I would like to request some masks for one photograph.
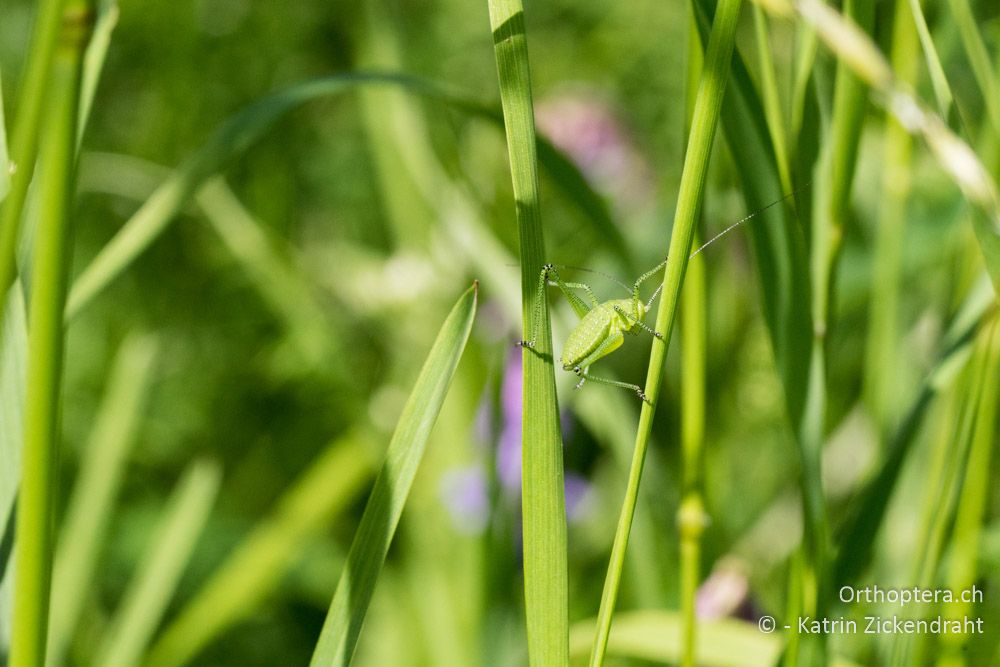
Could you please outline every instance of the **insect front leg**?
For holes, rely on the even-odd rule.
[[[615,311],[634,325],[640,328],[656,338],[663,340],[665,338],[663,334],[655,330],[617,306],[615,307]]]
[[[519,347],[525,347],[533,349],[537,341],[539,327],[541,326],[542,321],[545,293],[545,289],[548,279],[549,272],[555,270],[551,264],[546,264],[542,269],[539,278],[534,305],[534,321],[535,325],[531,333],[531,338],[527,340],[519,340],[514,344]]]
[[[532,337],[528,340],[521,340],[516,343],[517,346],[522,347],[534,348],[537,341],[538,329],[541,324],[543,301],[545,297],[545,288],[549,281],[550,276],[569,302],[579,317],[584,317],[591,309],[572,289],[583,289],[595,308],[599,303],[596,296],[588,285],[581,283],[568,283],[563,281],[559,275],[554,265],[546,263],[540,274],[535,303],[535,326],[532,332]]]

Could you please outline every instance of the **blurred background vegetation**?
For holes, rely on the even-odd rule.
[[[403,403],[446,312],[474,278],[480,280],[480,308],[471,340],[425,455],[361,637],[355,665],[525,665],[519,522],[520,355],[511,345],[520,336],[516,230],[503,130],[495,121],[394,86],[363,86],[308,103],[279,120],[170,226],[68,329],[58,525],[64,526],[102,404],[142,396],[98,547],[92,575],[79,590],[79,617],[65,653],[68,664],[99,664],[161,529],[174,488],[196,466],[206,481],[202,509],[192,509],[192,551],[175,584],[147,608],[153,650],[236,548],[262,527],[279,526],[256,550],[273,550],[272,582],[235,577],[229,592],[246,585],[246,600],[225,626],[211,629],[192,665],[306,665],[316,641],[369,487]],[[226,118],[276,90],[330,74],[360,70],[403,72],[437,83],[472,103],[500,108],[487,4],[446,0],[262,3],[245,0],[122,2],[83,143],[74,229],[74,274],[84,269],[168,172],[197,150]],[[580,200],[583,190],[542,169],[542,204],[549,261],[605,271],[629,283],[662,258],[668,240],[684,149],[689,10],[685,3],[555,1],[529,4],[526,16],[538,129],[578,168],[611,218]],[[799,542],[798,461],[762,308],[753,250],[742,228],[706,249],[708,331],[705,502],[711,521],[704,535],[699,613],[706,618],[784,614],[790,567]],[[942,346],[944,330],[984,270],[964,199],[923,146],[914,147],[899,274],[900,291],[887,405],[873,407],[865,383],[885,134],[881,111],[869,105],[839,264],[827,344],[826,485],[834,526],[878,463],[881,434],[902,415]],[[568,486],[570,623],[591,618],[597,611],[640,405],[633,395],[591,383],[575,393],[569,376],[559,380]],[[618,609],[678,609],[679,359],[671,350]],[[869,580],[887,586],[909,586],[935,444],[955,422],[956,399],[929,406],[878,539]],[[947,2],[930,2],[925,10],[946,72],[972,138],[997,146]],[[748,214],[737,161],[721,136],[716,139],[703,212],[704,238]],[[996,456],[989,465],[976,579],[986,596],[976,613],[995,629],[1000,614],[1000,528]],[[0,25],[0,63],[5,101],[16,97],[34,6],[7,2]],[[641,382],[650,344],[643,336],[600,364],[619,380]],[[862,664],[884,664],[886,638],[834,637],[832,649]],[[770,52],[784,86],[796,64],[793,24],[772,23]],[[990,1],[971,4],[995,70],[1000,54],[1000,10]],[[968,665],[994,664],[998,634],[972,638]],[[736,39],[752,70],[758,61],[749,6]],[[817,96],[829,95],[835,61],[821,49],[815,61]],[[572,323],[572,312],[554,290],[556,351]],[[878,3],[877,41],[888,52],[893,2]],[[620,296],[620,287],[600,275],[575,273],[603,298]],[[926,74],[916,86],[924,100],[934,98]],[[317,515],[288,528],[306,506]],[[125,388],[112,395],[116,362]]]

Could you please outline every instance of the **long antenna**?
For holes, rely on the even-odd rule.
[[[631,291],[631,288],[618,278],[609,274],[598,270],[576,266],[563,264],[557,264],[557,268],[564,268],[572,270],[581,271],[594,274],[599,275],[617,284],[627,291]]]
[[[811,180],[800,187],[787,194],[758,210],[731,224],[704,243],[689,255],[689,259],[699,254],[709,246],[730,232],[734,229],[758,215],[800,193],[806,189],[811,185]],[[659,295],[664,286],[662,282],[657,288],[647,303],[647,306],[651,305]]]
[[[811,185],[811,181],[798,188],[758,210],[733,223],[715,235],[691,253],[689,259],[699,254],[710,245],[737,227],[773,207],[800,193]]]

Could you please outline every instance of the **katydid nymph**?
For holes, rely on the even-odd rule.
[[[538,336],[546,285],[557,286],[581,320],[567,337],[560,360],[563,370],[575,373],[580,379],[576,386],[577,390],[588,380],[633,391],[645,403],[649,400],[640,386],[590,375],[588,370],[592,364],[621,347],[626,333],[636,335],[642,331],[662,340],[664,335],[645,324],[644,319],[664,285],[659,286],[647,302],[641,301],[640,290],[642,284],[663,269],[667,263],[666,258],[653,268],[641,275],[630,288],[630,296],[601,302],[590,287],[583,283],[563,281],[554,263],[544,265],[539,276],[535,305],[535,326],[530,339],[517,341],[516,346],[534,348]],[[748,220],[799,192],[801,188],[730,225],[697,248],[689,257],[694,257],[720,238]],[[586,301],[572,290],[581,290],[586,297]],[[612,278],[616,282],[628,289],[626,285]]]

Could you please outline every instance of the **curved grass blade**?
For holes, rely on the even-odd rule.
[[[221,479],[221,470],[215,462],[201,460],[190,465],[172,493],[153,541],[130,585],[93,663],[105,667],[131,667],[138,664],[152,634],[161,619],[212,509]]]
[[[349,436],[331,444],[292,487],[279,499],[273,513],[260,522],[250,535],[233,551],[163,632],[151,649],[145,664],[151,667],[168,667],[187,663],[216,637],[254,611],[263,599],[276,588],[306,541],[311,538],[348,504],[371,469],[367,447],[355,436]]]
[[[534,667],[559,667],[568,661],[568,567],[562,442],[555,385],[550,321],[545,296],[534,290],[546,259],[539,200],[534,116],[524,12],[521,0],[489,0],[489,10],[516,209],[520,250],[523,339],[534,338],[535,348],[522,347],[523,376],[522,393],[522,513],[525,609],[529,663]]]
[[[377,477],[355,536],[311,661],[312,667],[334,666],[345,667],[350,663],[366,612],[430,433],[444,400],[469,336],[476,311],[478,284],[474,284],[457,302],[442,326],[401,415],[386,453],[385,461]]]
[[[493,108],[471,101],[430,82],[401,74],[367,73],[348,73],[310,81],[271,95],[251,105],[225,121],[206,143],[170,174],[81,273],[72,287],[67,306],[67,319],[73,319],[84,306],[104,289],[159,237],[206,181],[252,145],[269,128],[284,115],[310,101],[342,93],[360,85],[391,85],[495,123],[502,123],[502,118]],[[548,163],[557,184],[574,202],[578,201],[586,217],[612,246],[624,249],[625,245],[604,206],[591,207],[592,203],[602,201],[571,162],[550,144],[541,140],[539,157]]]
[[[647,375],[645,391],[649,402],[642,405],[631,467],[602,596],[590,665],[595,667],[603,663],[613,616],[646,453],[652,428],[654,409],[657,404],[667,350],[672,331],[684,275],[687,266],[695,226],[703,195],[708,163],[731,66],[736,26],[740,12],[741,0],[721,0],[708,39],[706,56],[696,95],[667,260],[662,285],[662,295],[657,314],[655,330],[663,333],[663,339],[654,339]]]

